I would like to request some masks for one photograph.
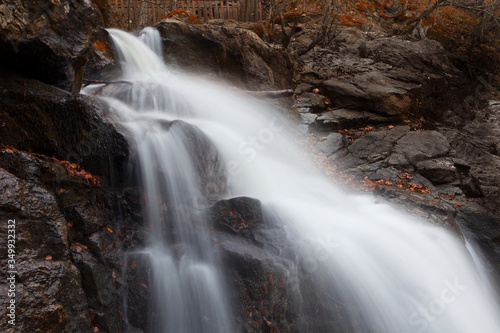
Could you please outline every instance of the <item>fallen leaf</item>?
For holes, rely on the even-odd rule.
[[[75,247],[77,253],[79,253],[84,249],[89,249],[86,246],[78,243],[71,243],[71,245]]]
[[[60,193],[64,193],[66,190],[63,188],[61,188],[60,191]]]
[[[315,88],[311,91],[315,94],[318,94],[319,93],[319,89],[317,88]]]
[[[52,256],[51,255],[47,255],[45,258],[46,261],[48,261],[52,260]]]
[[[108,226],[106,226],[107,230],[111,233],[113,233],[113,230]]]

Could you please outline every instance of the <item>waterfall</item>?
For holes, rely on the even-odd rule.
[[[243,196],[257,198],[263,203],[267,218],[288,227],[302,262],[302,269],[311,274],[327,290],[334,290],[350,308],[359,309],[350,319],[358,321],[358,332],[408,333],[422,332],[439,333],[500,333],[500,312],[492,289],[483,279],[482,265],[477,265],[461,240],[443,229],[407,215],[385,204],[377,203],[372,196],[350,194],[330,183],[295,147],[292,133],[279,113],[264,103],[241,96],[218,83],[209,82],[172,70],[161,58],[161,38],[156,30],[148,28],[138,37],[112,28],[110,33],[118,50],[123,70],[123,80],[134,83],[98,89],[94,87],[87,90],[101,96],[113,109],[115,120],[130,132],[133,149],[137,156],[147,222],[151,228],[149,246],[142,252],[150,258],[154,269],[154,302],[155,322],[150,325],[153,332],[235,332],[234,315],[231,311],[228,286],[224,278],[221,260],[204,231],[207,227],[207,217],[201,212],[216,199]],[[190,145],[194,136],[203,142],[204,152],[208,154],[209,172],[200,171]],[[476,252],[475,261],[481,260]]]

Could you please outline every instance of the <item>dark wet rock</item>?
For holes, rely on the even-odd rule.
[[[214,204],[211,209],[210,220],[213,221],[214,229],[236,234],[241,234],[243,237],[248,238],[256,231],[263,222],[262,211],[260,201],[251,198],[243,197],[240,197],[229,200],[221,200]]]
[[[306,83],[318,87],[322,94],[330,99],[334,107],[368,111],[394,119],[400,119],[411,114],[432,118],[439,118],[448,107],[458,102],[467,82],[463,74],[452,65],[442,47],[438,42],[425,39],[414,42],[397,38],[388,38],[364,33],[356,29],[344,28],[337,38],[335,47],[327,48],[316,48],[301,57],[302,66],[299,77],[299,83]],[[293,49],[301,48],[301,36],[311,33],[305,28],[295,39],[289,47]]]
[[[175,130],[185,136],[185,140],[186,148],[190,155],[193,164],[197,169],[197,175],[199,176],[200,188],[202,188],[204,195],[209,198],[219,196],[226,192],[227,182],[227,174],[224,162],[217,149],[207,136],[200,130],[196,127],[187,123],[180,121],[174,121],[169,130]]]
[[[294,88],[294,93],[295,95],[299,95],[303,93],[312,91],[314,87],[313,85],[306,83],[299,83],[295,89]]]
[[[407,134],[410,130],[408,126],[397,126],[387,131],[380,131],[368,132],[362,137],[356,140],[350,145],[347,148],[347,153],[358,160],[365,161],[372,163],[386,159],[394,148],[399,139]],[[351,163],[345,163],[342,161],[343,166],[347,167],[354,164]]]
[[[327,105],[330,103],[326,97],[322,95],[306,92],[296,97],[295,105],[300,108],[310,108],[310,112],[318,113],[326,109]]]
[[[15,258],[16,302],[17,309],[16,330],[22,332],[52,331],[67,332],[90,332],[92,327],[88,316],[86,299],[81,286],[81,278],[79,272],[70,260],[68,248],[68,234],[66,222],[59,210],[54,196],[42,187],[32,182],[23,180],[0,168],[0,180],[2,184],[0,214],[2,221],[14,220],[16,228],[16,254]],[[7,228],[1,228],[0,233],[1,237],[0,248],[7,249]],[[7,295],[7,276],[3,273],[0,289]],[[7,332],[11,332],[6,320],[0,323],[0,330]],[[2,307],[7,308],[8,297],[2,297],[0,301]],[[47,256],[51,256],[51,260],[46,260]]]
[[[88,60],[85,65],[83,75],[84,78],[84,85],[89,82],[85,80],[104,81],[111,81],[121,73],[121,69],[119,68],[118,59],[111,37],[106,29],[99,29],[95,35],[95,40],[89,48],[88,56]]]
[[[450,183],[459,179],[468,174],[469,166],[462,160],[452,158],[442,157],[444,158],[439,158],[427,160],[420,162],[416,163],[416,168],[419,173],[431,181],[435,184],[441,184]]]
[[[302,246],[284,226],[269,208],[264,208],[258,200],[244,197],[218,201],[211,207],[209,213],[214,230],[211,234],[212,241],[220,248],[222,257],[226,267],[225,276],[232,287],[235,316],[238,326],[238,331],[270,332],[274,330],[282,332],[316,331],[344,332],[351,329],[345,319],[348,315],[344,306],[332,299],[326,300],[323,293],[328,287],[316,275],[321,276],[317,267],[311,268],[308,264],[310,258],[302,257],[298,249]],[[336,293],[329,288],[330,295]]]
[[[18,149],[37,153],[80,164],[90,171],[110,181],[119,180],[123,181],[124,170],[128,154],[128,145],[124,138],[111,123],[106,120],[108,110],[107,106],[93,98],[81,95],[75,97],[66,92],[35,80],[24,79],[10,72],[1,71],[0,80],[0,144],[13,146]]]
[[[137,253],[127,255],[123,277],[124,277],[124,293],[126,296],[126,310],[129,322],[126,329],[140,329],[140,332],[149,332],[153,329],[151,326],[151,316],[153,315],[151,305],[152,276],[151,257],[146,254]]]
[[[325,141],[319,142],[317,144],[318,149],[327,156],[334,154],[339,150],[345,146],[345,144],[344,139],[342,135],[338,133],[333,133],[327,136]]]
[[[446,138],[438,132],[434,131],[410,131],[398,140],[393,152],[389,158],[389,165],[404,166],[410,165],[414,166],[420,162],[428,159],[446,156],[450,150],[450,146]]]
[[[17,321],[20,331],[33,332],[39,330],[65,332],[92,332],[96,326],[103,332],[120,332],[123,328],[119,281],[121,273],[120,263],[123,259],[123,248],[142,246],[136,229],[128,227],[121,228],[120,221],[129,226],[139,223],[126,204],[125,195],[105,187],[99,187],[89,180],[68,175],[65,167],[51,158],[3,148],[0,152],[1,183],[4,191],[0,196],[4,199],[0,205],[0,216],[4,219],[15,219],[17,223],[17,260],[19,275],[19,306],[24,308]]]
[[[211,74],[228,81],[232,84],[241,86],[251,89],[260,89],[264,90],[289,88],[294,74],[294,66],[288,54],[276,47],[265,43],[254,33],[229,23],[222,25],[193,25],[178,21],[167,20],[156,25],[164,40],[164,55],[167,61],[188,71],[201,75]]]
[[[355,128],[370,124],[375,125],[390,122],[389,118],[365,111],[357,111],[345,109],[336,109],[338,110],[328,111],[317,117],[311,128],[315,129],[332,131],[336,131],[340,129]]]
[[[90,253],[90,251],[84,250],[78,252],[78,247],[72,247],[72,260],[74,264],[79,270],[81,277],[82,288],[87,296],[88,307],[91,309],[90,314],[93,322],[95,326],[99,327],[104,331],[111,332],[120,330],[122,326],[122,319],[116,311],[122,308],[118,294],[117,284],[113,278],[113,272],[110,267]]]
[[[113,13],[109,2],[105,0],[91,0],[94,5],[98,8],[103,18],[105,28],[106,27],[110,27],[115,26],[115,18],[113,17]]]
[[[83,68],[87,59],[87,51],[93,40],[96,29],[104,24],[101,12],[89,1],[66,0],[60,1],[35,1],[5,0],[0,6],[0,65],[12,69],[27,77],[35,78],[74,93],[78,92],[82,83]]]
[[[455,129],[443,130],[450,143],[451,147],[456,151],[456,157],[463,159],[470,167],[470,174],[476,179],[481,189],[485,196],[495,198],[500,198],[500,153],[497,148],[500,144],[500,105],[496,104],[492,102],[485,112],[478,112],[474,120],[466,122],[460,129]]]
[[[446,201],[437,199],[435,195],[418,192],[410,191],[393,186],[378,185],[375,189],[374,194],[381,197],[390,202],[399,206],[399,208],[425,220],[452,232],[459,237],[463,239],[463,234],[459,224],[455,217],[457,212],[453,205]]]

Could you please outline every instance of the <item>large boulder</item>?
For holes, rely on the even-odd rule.
[[[254,32],[240,28],[236,25],[228,23],[221,25],[209,24],[195,25],[173,20],[166,20],[156,26],[164,39],[164,55],[167,61],[171,64],[200,75],[212,75],[227,80],[232,84],[251,89],[263,89],[286,88],[291,87],[294,71],[294,66],[289,55],[283,50],[262,41]]]
[[[321,267],[310,267],[310,258],[299,248],[305,244],[293,237],[293,232],[284,227],[272,210],[262,205],[260,201],[246,197],[239,197],[218,201],[209,209],[208,213],[214,229],[211,234],[214,245],[218,246],[226,268],[225,274],[232,287],[235,318],[240,332],[347,332],[353,329],[349,320],[349,311],[344,304],[332,298],[324,297],[327,285],[318,277]],[[328,293],[335,292],[329,288]]]
[[[123,330],[120,289],[124,248],[144,246],[139,230],[141,218],[138,214],[137,194],[131,195],[122,189],[99,186],[83,176],[71,175],[62,163],[45,156],[18,151],[12,148],[1,148],[0,153],[0,175],[1,191],[0,216],[4,221],[16,220],[16,244],[15,267],[18,273],[15,277],[17,310],[16,330],[12,331],[4,320],[0,325],[1,332],[96,332],[119,332]],[[7,228],[1,228],[0,248],[7,248]],[[8,284],[4,278],[0,283],[0,289],[7,295]],[[5,307],[9,299],[4,297],[0,302]]]
[[[87,54],[89,47],[93,42],[94,34],[99,26],[104,26],[102,15],[98,8],[90,1],[76,0],[31,0],[27,1],[15,0],[4,0],[0,5],[0,64],[4,67],[12,69],[27,77],[35,78],[74,93],[79,91],[82,81],[83,68],[87,60]]]
[[[77,96],[35,80],[22,78],[13,73],[0,70],[0,144],[14,147],[18,149],[37,153],[80,164],[97,175],[115,179],[122,176],[128,159],[128,145],[125,139],[111,123],[106,120],[107,106],[93,98],[81,95]]]
[[[1,193],[0,216],[3,221],[13,221],[15,234],[10,233],[6,227],[0,230],[1,239],[0,248],[7,249],[7,235],[15,235],[14,260],[10,270],[17,272],[8,275],[14,278],[15,289],[4,277],[0,283],[0,289],[6,296],[8,288],[15,290],[16,309],[15,332],[47,332],[51,331],[68,332],[91,332],[92,327],[88,312],[86,299],[81,284],[81,276],[75,266],[71,263],[69,255],[68,232],[66,222],[60,211],[53,195],[38,184],[23,180],[0,168]],[[0,329],[4,332],[12,332],[13,327],[5,320],[0,323]],[[0,303],[6,309],[10,298],[2,297]],[[1,154],[14,154],[6,151]]]
[[[336,39],[334,47],[324,48],[317,47],[301,57],[302,67],[299,74],[299,82],[313,85],[322,94],[329,98],[332,106],[361,111],[369,111],[398,121],[409,116],[431,118],[439,118],[449,105],[458,104],[467,81],[464,76],[449,60],[444,49],[438,42],[430,40],[410,41],[398,38],[389,38],[365,33],[355,29],[345,28]],[[304,29],[291,44],[290,48],[301,49],[301,37],[311,33],[308,29]]]

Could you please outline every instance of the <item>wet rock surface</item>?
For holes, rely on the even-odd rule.
[[[289,55],[283,50],[265,43],[253,32],[240,28],[234,23],[229,23],[222,25],[209,24],[201,25],[191,25],[180,21],[166,20],[156,26],[164,39],[164,55],[167,62],[195,74],[205,76],[209,74],[229,82],[234,85],[251,89],[267,90],[272,89],[283,89],[291,86],[294,73],[294,66]]]
[[[13,0],[5,0],[0,6],[0,63],[6,67],[12,68],[27,77],[38,79],[74,93],[78,92],[82,83],[83,68],[87,59],[87,50],[93,42],[94,34],[98,26],[104,26],[102,15],[98,8],[90,1],[65,0],[51,1],[47,0],[41,1],[31,0],[27,1]]]
[[[299,86],[304,87],[297,91],[297,101],[314,89],[330,100],[331,104],[322,108],[324,112],[329,111],[335,116],[340,113],[337,108],[349,110],[353,112],[369,112],[393,120],[398,120],[414,115],[429,117],[441,113],[452,104],[458,102],[467,81],[464,76],[448,59],[444,50],[439,43],[427,39],[416,41],[385,37],[380,34],[366,33],[356,29],[344,28],[330,48],[317,47],[300,57],[301,65],[298,77]],[[295,38],[290,47],[293,52],[304,47],[304,40],[307,42],[310,31],[304,28]],[[317,104],[312,102],[308,105],[312,112],[322,112]],[[370,119],[360,118],[358,125],[374,122]]]
[[[345,28],[337,37],[333,44],[325,48],[317,47],[300,58],[301,64],[295,94],[295,99],[302,125],[309,134],[317,137],[316,149],[330,158],[332,165],[339,167],[344,173],[374,186],[376,195],[449,230],[465,235],[483,249],[497,280],[500,275],[499,245],[500,216],[497,208],[500,204],[500,169],[498,155],[500,124],[500,103],[494,100],[485,105],[488,93],[496,90],[492,81],[468,84],[475,87],[474,94],[465,98],[466,79],[462,73],[452,65],[439,43],[427,39],[414,41],[386,37],[376,32],[367,33],[356,29]],[[308,29],[304,29],[289,46],[292,52],[301,48],[311,40]],[[317,94],[317,101],[327,97],[331,104],[319,107],[310,96],[311,92]]]
[[[3,320],[0,329],[5,332],[94,332],[95,327],[104,332],[122,332],[123,320],[117,311],[120,300],[119,293],[120,286],[113,272],[120,272],[120,259],[123,244],[118,235],[120,231],[120,218],[117,213],[121,204],[117,195],[108,188],[98,187],[89,180],[68,175],[65,167],[52,159],[10,149],[2,149],[0,153],[0,180],[2,184],[0,214],[2,221],[16,220],[16,238],[15,275],[17,316],[15,331]],[[6,248],[7,228],[1,228],[2,240],[0,246]],[[6,275],[0,284],[0,290],[7,292]],[[2,306],[7,306],[8,298],[2,297]]]
[[[128,154],[128,145],[122,134],[106,119],[108,112],[108,107],[95,99],[81,95],[74,96],[53,86],[31,79],[25,79],[12,72],[0,69],[0,144],[7,146],[13,146],[18,149],[37,153],[80,164],[88,170],[106,178],[115,180],[123,178],[125,165]],[[114,170],[114,175],[110,175],[110,170]]]
[[[315,331],[346,332],[353,328],[346,320],[347,310],[343,304],[334,299],[326,300],[323,296],[322,282],[318,278],[321,274],[307,265],[306,260],[299,255],[300,242],[293,236],[294,232],[285,228],[284,224],[278,222],[272,211],[262,205],[258,200],[246,197],[238,197],[216,202],[208,212],[214,230],[211,234],[212,242],[220,249],[226,269],[226,275],[234,293],[233,298],[238,332],[310,332]]]
[[[405,125],[393,126],[372,124],[369,131],[358,131],[354,128],[344,131],[329,133],[322,129],[318,130],[312,122],[309,126],[309,131],[318,133],[317,150],[330,157],[331,164],[337,166],[345,173],[352,176],[360,182],[365,182],[375,188],[375,194],[407,211],[468,239],[483,250],[496,279],[500,277],[500,263],[498,256],[500,245],[498,236],[500,231],[500,217],[498,209],[500,202],[499,158],[497,153],[500,108],[496,102],[490,102],[486,109],[476,112],[476,117],[461,129],[441,125],[432,130]]]

